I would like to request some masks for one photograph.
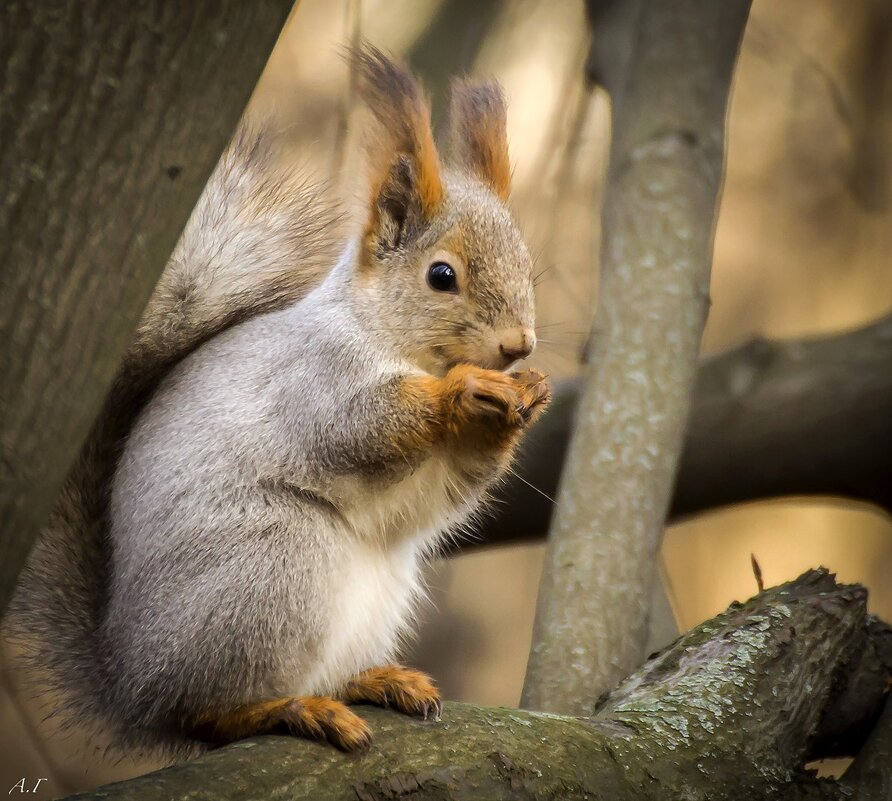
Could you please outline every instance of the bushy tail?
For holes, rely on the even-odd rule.
[[[296,172],[278,167],[268,133],[241,127],[221,159],[196,206],[148,304],[106,402],[67,481],[23,573],[4,623],[4,634],[18,646],[43,688],[59,693],[66,719],[85,723],[100,717],[104,690],[113,678],[106,670],[99,630],[106,606],[108,579],[107,507],[110,485],[120,447],[142,406],[170,368],[203,342],[235,323],[294,302],[320,281],[334,262],[338,216],[321,189]]]

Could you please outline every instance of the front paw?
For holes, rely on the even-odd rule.
[[[481,426],[489,430],[515,430],[523,428],[541,414],[551,397],[549,388],[543,375],[533,370],[528,370],[507,374],[470,365],[459,365],[451,369],[445,379],[449,387],[447,404],[450,427],[456,433],[470,426]]]
[[[551,388],[547,381],[547,377],[534,369],[512,372],[511,376],[518,385],[519,389],[521,413],[524,419],[524,423],[528,425],[534,423],[541,415],[550,403],[552,396]]]

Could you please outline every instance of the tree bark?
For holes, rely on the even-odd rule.
[[[892,417],[892,319],[891,315],[861,329],[832,336],[785,341],[755,340],[705,361],[698,371],[688,428],[669,517],[675,520],[730,504],[787,496],[835,496],[870,503],[892,514]],[[572,379],[559,386],[550,411],[524,440],[516,470],[523,480],[511,478],[503,489],[494,516],[471,546],[541,539],[547,531],[554,507],[547,497],[530,489],[529,484],[554,498],[569,442],[582,382]]]
[[[363,756],[346,756],[326,746],[280,737],[257,738],[209,754],[196,761],[76,797],[85,801],[139,801],[151,799],[293,799],[373,801],[380,799],[580,799],[617,801],[677,798],[699,799],[844,798],[849,786],[813,780],[802,768],[806,760],[822,754],[812,746],[829,729],[857,731],[876,718],[892,668],[892,632],[866,615],[866,591],[857,586],[838,586],[825,571],[810,571],[794,582],[769,590],[689,632],[618,687],[596,712],[594,699],[585,699],[586,717],[576,718],[507,709],[485,709],[462,704],[446,704],[441,722],[420,722],[380,710],[363,709],[376,731],[372,750]]]
[[[603,204],[601,286],[590,372],[577,411],[577,422],[548,543],[523,701],[524,707],[580,714],[585,703],[613,685],[643,658],[655,567],[686,423],[707,307],[715,209],[723,168],[725,111],[736,56],[749,10],[750,0],[645,0],[636,13],[622,20],[622,29],[604,33],[631,43],[632,52],[615,84],[610,170]]]
[[[4,190],[0,209],[0,511],[0,614],[5,607],[16,577],[103,400],[148,297],[214,165],[232,132],[294,1],[272,0],[179,3],[167,0],[125,3],[7,0],[0,13],[0,111],[0,185]]]

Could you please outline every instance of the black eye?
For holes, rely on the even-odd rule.
[[[454,269],[448,264],[444,262],[435,262],[429,267],[427,275],[427,280],[430,287],[436,291],[441,292],[450,292],[454,293],[458,291],[457,279]]]

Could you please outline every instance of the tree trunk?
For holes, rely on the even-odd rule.
[[[648,615],[656,564],[694,384],[699,346],[707,311],[715,209],[723,168],[725,111],[734,64],[750,6],[750,0],[643,0],[637,11],[622,18],[618,30],[595,30],[595,48],[600,38],[628,42],[631,50],[624,69],[611,79],[614,105],[610,168],[603,204],[601,286],[590,374],[577,410],[577,426],[569,452],[543,569],[533,642],[522,703],[525,707],[575,714],[641,662],[648,632]]]
[[[834,336],[786,341],[756,340],[716,356],[703,363],[698,371],[690,418],[670,512],[672,520],[731,504],[794,495],[837,496],[870,503],[892,513],[892,381],[892,319],[891,315],[864,328]],[[494,509],[496,514],[471,546],[542,539],[555,507],[545,496],[555,497],[583,382],[572,379],[559,386],[550,411],[524,440],[516,469],[521,478],[508,480]],[[529,489],[530,483],[546,495]]]
[[[576,718],[507,709],[484,709],[462,704],[446,704],[441,722],[421,722],[380,710],[362,709],[374,726],[375,740],[368,754],[348,757],[329,747],[283,737],[257,738],[213,752],[196,761],[76,797],[84,801],[147,801],[151,799],[294,799],[372,801],[383,799],[580,799],[614,801],[680,798],[692,799],[850,798],[852,792],[868,789],[868,783],[817,782],[803,771],[804,761],[824,753],[840,753],[839,743],[856,750],[882,706],[886,684],[892,672],[892,630],[866,616],[866,591],[857,586],[838,586],[825,571],[810,571],[796,581],[768,591],[689,632],[618,687],[596,713],[594,698],[584,699],[586,717]]]
[[[17,575],[104,398],[147,299],[213,167],[233,131],[294,1],[270,0],[177,3],[172,0],[109,3],[98,0],[6,0],[0,12],[0,62],[4,69],[0,90],[0,186],[4,187],[0,215],[0,414],[0,614],[5,607]]]

